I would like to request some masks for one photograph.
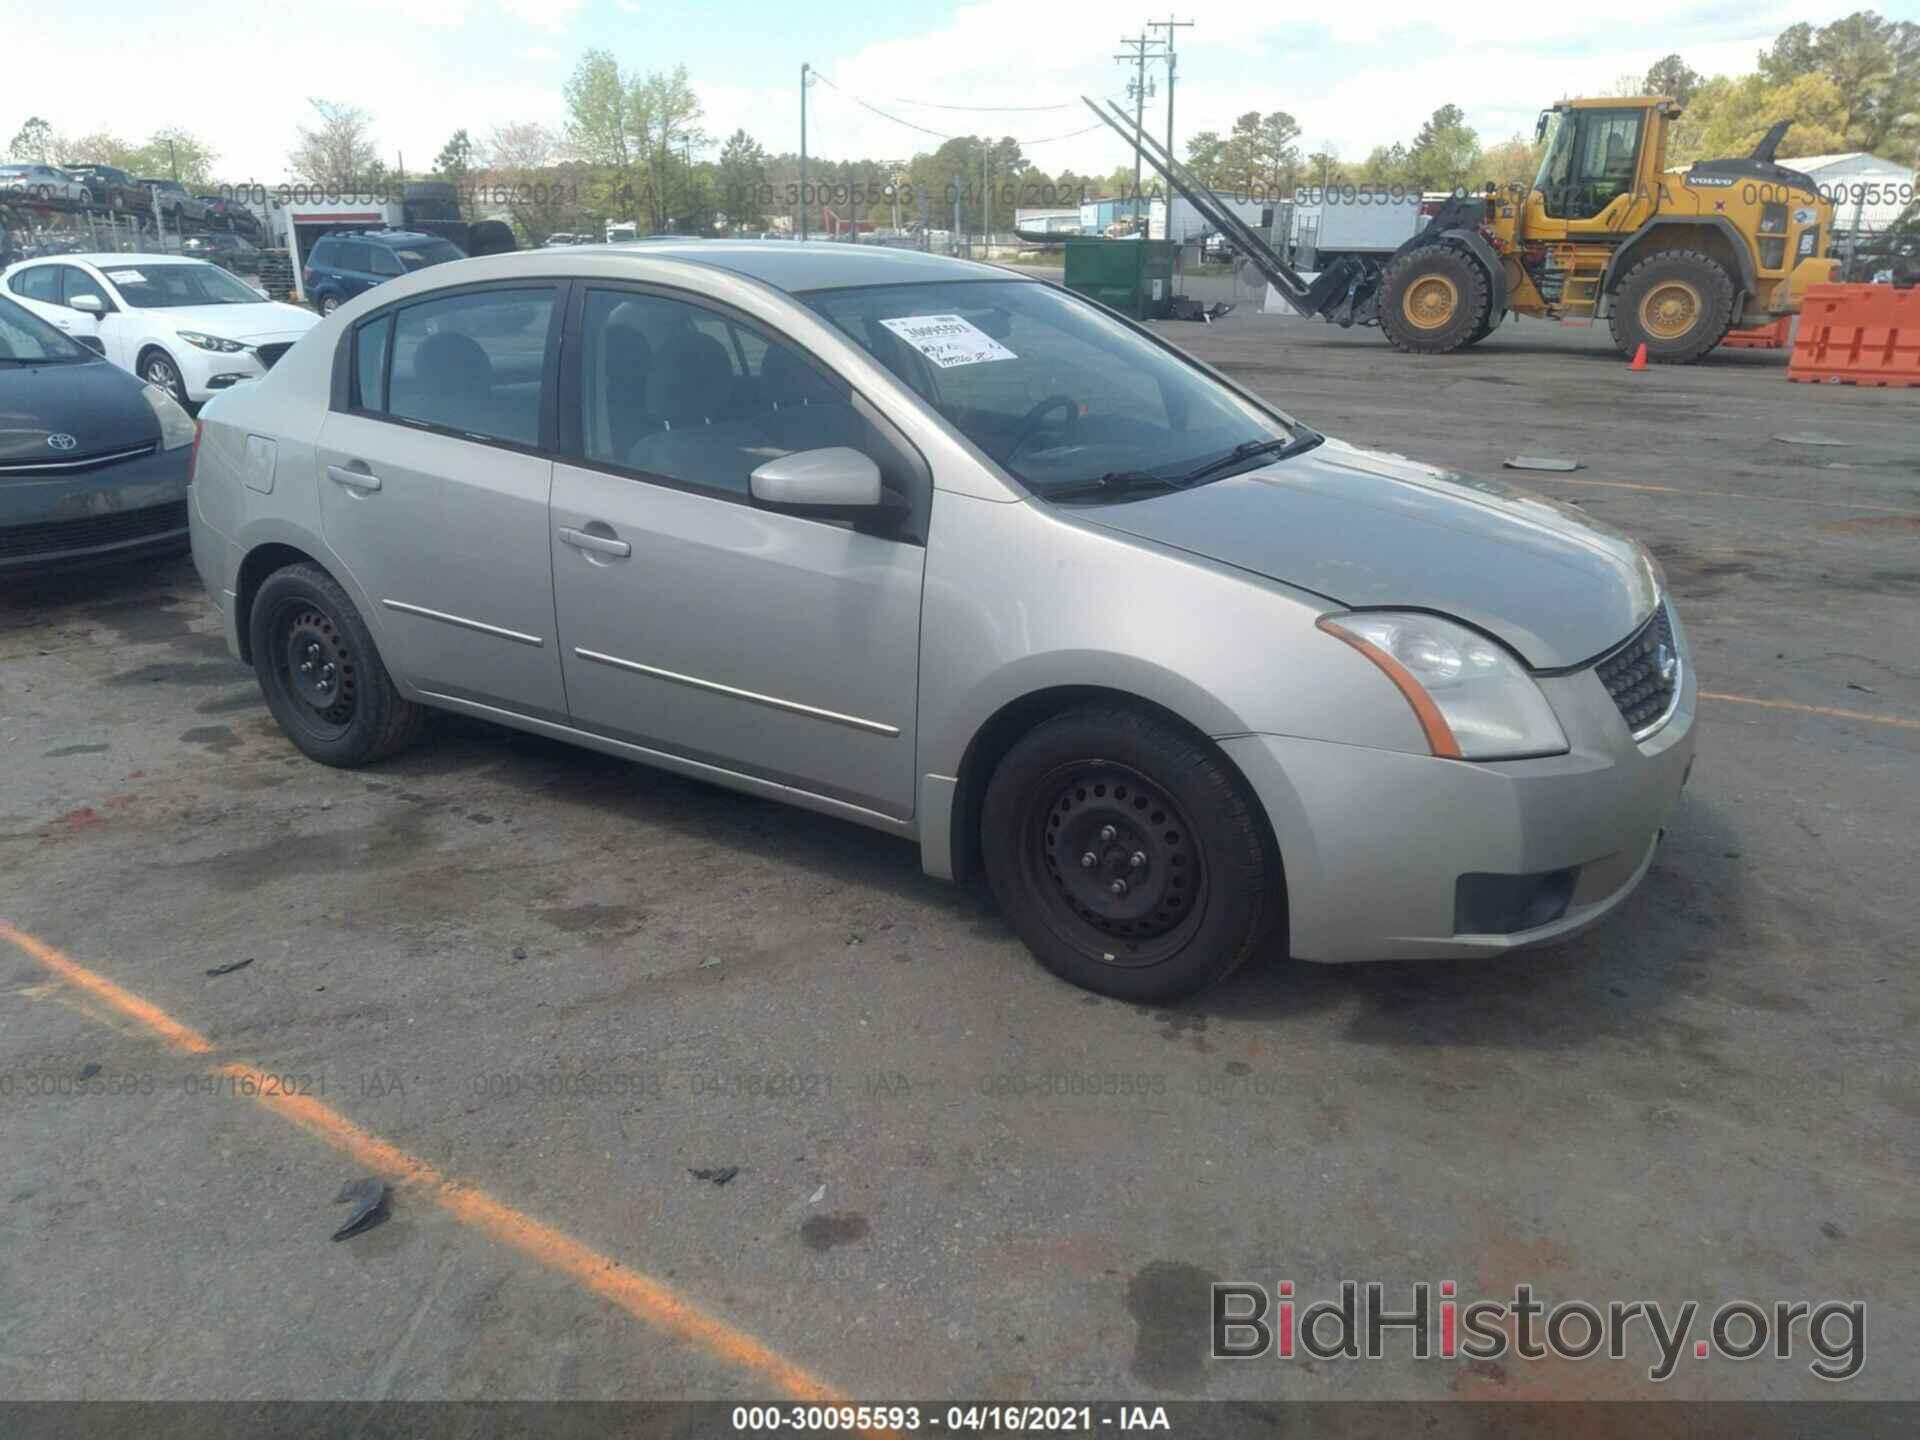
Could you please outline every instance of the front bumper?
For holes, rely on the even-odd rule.
[[[258,353],[261,346],[286,347],[299,338],[298,334],[258,337],[244,342],[249,348],[236,352],[207,351],[177,337],[167,348],[174,357],[189,399],[199,403],[222,391],[264,375],[271,367]]]
[[[1693,757],[1696,686],[1689,663],[1672,716],[1660,730],[1637,744],[1593,669],[1540,681],[1570,741],[1570,753],[1538,760],[1469,762],[1288,737],[1252,734],[1220,742],[1263,801],[1279,844],[1286,880],[1291,954],[1315,961],[1485,956],[1560,939],[1594,924],[1627,898],[1651,865],[1655,845],[1683,786]],[[1576,869],[1565,911],[1543,924],[1506,933],[1462,933],[1456,928],[1462,875],[1533,876]]]
[[[188,496],[192,449],[182,445],[90,471],[47,479],[0,478],[0,577],[113,561],[183,548],[188,542]]]

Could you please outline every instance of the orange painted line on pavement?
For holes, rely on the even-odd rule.
[[[1729,492],[1641,483],[1570,479],[1558,476],[1534,474],[1526,481],[1528,485],[1547,483],[1695,496],[1728,498],[1765,503],[1792,503],[1854,509],[1886,514],[1920,516],[1920,510],[1807,497],[1769,496],[1743,492]]]
[[[1877,724],[1920,731],[1920,721],[1898,717],[1881,715],[1841,708],[1808,705],[1778,700],[1772,700],[1715,692],[1701,691],[1700,698],[1705,699]]]
[[[72,960],[59,950],[18,929],[6,920],[0,918],[0,936],[26,952],[68,983],[91,994],[111,1007],[156,1033],[172,1047],[189,1054],[207,1054],[213,1047],[203,1036],[176,1021],[164,1011]]]
[[[629,1267],[474,1187],[447,1179],[434,1166],[368,1131],[313,1096],[284,1093],[265,1073],[245,1064],[229,1063],[218,1068],[246,1094],[351,1158],[361,1166],[396,1183],[423,1187],[454,1220],[562,1275],[651,1326],[698,1345],[718,1359],[750,1373],[797,1400],[838,1403],[843,1397],[820,1379],[749,1334],[709,1314],[664,1283]],[[0,937],[21,949],[62,979],[91,994],[185,1053],[204,1056],[214,1048],[206,1039],[151,1003],[78,963],[57,948],[0,919]]]

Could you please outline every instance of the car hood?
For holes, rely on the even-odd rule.
[[[1206,557],[1319,594],[1345,607],[1407,607],[1453,616],[1504,641],[1535,669],[1569,667],[1596,656],[1625,638],[1651,614],[1660,590],[1652,558],[1637,542],[1563,505],[1523,490],[1330,440],[1308,452],[1185,491],[1075,511],[1086,522]]]
[[[159,420],[142,395],[143,382],[105,361],[24,367],[0,366],[0,467],[82,457],[154,442],[159,436]],[[70,435],[76,441],[70,449],[56,449],[48,444],[50,435]]]
[[[256,304],[214,305],[157,309],[144,312],[154,324],[176,330],[190,330],[247,343],[296,339],[320,321],[315,312],[280,302],[268,301]]]

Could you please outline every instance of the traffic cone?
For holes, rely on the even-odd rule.
[[[1647,348],[1646,343],[1639,343],[1629,366],[1630,371],[1637,372],[1643,372],[1648,369]]]

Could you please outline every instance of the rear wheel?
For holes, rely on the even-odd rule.
[[[1731,327],[1736,294],[1732,278],[1718,260],[1696,251],[1657,251],[1631,267],[1613,293],[1609,324],[1620,353],[1631,358],[1644,343],[1650,362],[1677,364],[1691,363],[1715,349]]]
[[[1073,984],[1119,999],[1143,1003],[1170,1002],[1226,977],[1278,929],[1282,909],[1280,864],[1252,795],[1216,749],[1164,720],[1123,709],[1085,709],[1046,720],[1012,746],[989,783],[982,815],[985,869],[996,898],[1016,931],[1042,964]]]
[[[1454,352],[1483,338],[1498,318],[1491,315],[1489,281],[1481,265],[1462,250],[1450,245],[1423,245],[1388,265],[1380,285],[1378,312],[1383,331],[1394,347],[1410,353],[1436,354]]]
[[[321,763],[346,768],[369,764],[411,744],[421,732],[427,712],[401,695],[377,654],[371,633],[344,590],[317,565],[299,564],[273,572],[261,586],[248,617],[251,652],[260,686],[277,723],[302,752]]]
[[[337,295],[328,294],[321,299],[319,309],[322,316],[330,316],[339,308],[341,301]]]

